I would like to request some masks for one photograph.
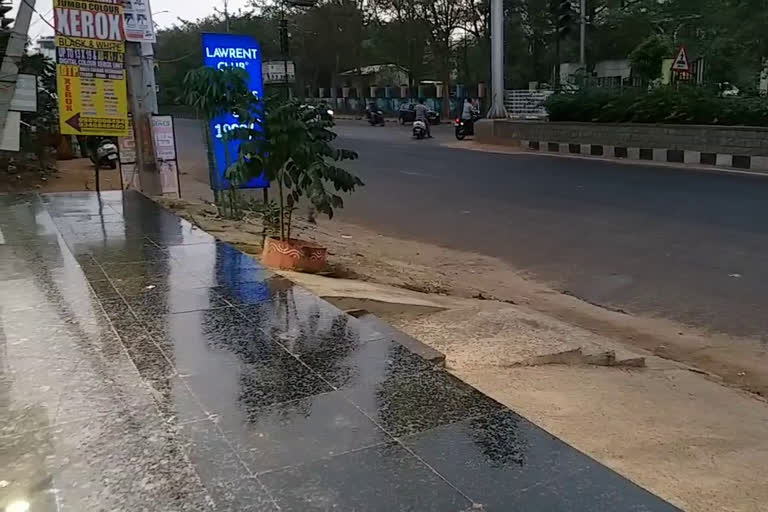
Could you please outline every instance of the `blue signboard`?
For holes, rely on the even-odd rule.
[[[261,51],[259,43],[250,36],[245,35],[214,33],[202,34],[204,62],[205,66],[220,69],[226,67],[239,67],[247,71],[249,75],[249,85],[254,94],[261,98],[263,94],[263,88],[261,60]],[[224,135],[232,129],[241,125],[233,114],[225,114],[213,119],[210,124],[215,159],[216,175],[211,177],[211,185],[214,190],[230,189],[230,183],[225,177],[227,165],[227,152],[225,148]],[[262,177],[252,179],[247,183],[240,186],[240,188],[266,188],[270,184]],[[230,163],[236,159],[238,146],[236,142],[229,142],[228,152]]]

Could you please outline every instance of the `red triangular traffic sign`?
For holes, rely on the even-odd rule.
[[[686,72],[690,72],[691,68],[689,60],[685,48],[681,46],[673,62],[672,67],[672,71]]]

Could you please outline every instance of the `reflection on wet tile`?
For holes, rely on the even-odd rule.
[[[426,370],[433,369],[433,365],[408,350],[398,343],[381,340],[359,345],[342,344],[332,349],[304,354],[299,358],[336,388],[353,387],[362,385],[379,383],[388,379],[395,379],[408,376]]]
[[[287,354],[256,362],[239,368],[230,368],[223,371],[199,373],[195,375],[183,376],[185,382],[207,411],[215,412],[221,415],[237,414],[241,410],[250,410],[332,391],[330,387],[293,357]]]
[[[341,391],[355,404],[368,414],[391,435],[398,437],[411,434],[476,416],[485,415],[503,409],[499,404],[442,370],[434,369],[403,377],[385,374],[374,384],[363,384],[359,386],[345,388]]]
[[[214,290],[206,287],[186,290],[168,289],[149,289],[145,293],[124,297],[127,303],[139,319],[146,320],[150,323],[159,315],[170,313],[179,313],[228,307],[232,306]]]
[[[298,355],[327,350],[335,350],[342,346],[350,350],[374,340],[382,339],[380,335],[364,328],[357,320],[309,292],[280,277],[266,279],[264,288],[253,287],[249,289],[248,304],[235,306],[246,316],[260,327],[270,338],[278,341],[292,353]],[[263,294],[261,301],[254,299],[259,293]],[[233,302],[238,301],[236,294]]]
[[[81,422],[68,423],[15,436],[0,437],[0,466],[9,485],[0,489],[0,505],[3,509],[14,499],[24,499],[39,504],[61,504],[63,508],[52,507],[36,510],[61,510],[70,511],[103,510],[192,511],[211,510],[193,467],[186,461],[177,434],[153,415],[143,411],[133,411],[122,414],[105,416]]]
[[[147,236],[154,242],[161,246],[186,245],[203,244],[215,241],[214,237],[202,230],[186,222],[178,224],[171,229],[160,231],[162,230],[147,231]]]
[[[509,410],[505,410],[486,416],[477,417],[434,429],[401,440],[426,462],[488,511],[507,511],[521,492],[536,485],[549,486],[552,481],[559,480],[570,481],[574,474],[589,468],[591,462],[587,457],[574,450],[561,441]],[[560,507],[532,506],[521,508],[525,510],[582,510],[582,507]],[[619,507],[614,510],[625,510]]]
[[[251,471],[259,473],[347,452],[391,440],[387,435],[337,392],[309,397],[264,408],[242,408],[220,416],[219,425],[230,439]]]
[[[255,324],[244,317],[235,308],[222,308],[213,310],[206,310],[164,315],[159,315],[147,323],[151,334],[161,348],[177,367],[181,373],[187,374],[208,373],[216,371],[227,373],[234,369],[285,354],[284,350],[278,344],[268,340]]]
[[[300,512],[336,510],[343,511],[389,512],[394,510],[428,512],[461,512],[473,504],[398,444],[386,444],[259,476],[273,495],[282,510],[288,512]]]

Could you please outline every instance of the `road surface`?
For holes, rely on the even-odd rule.
[[[768,341],[768,179],[525,154],[512,155],[485,153],[444,146],[452,137],[450,126],[437,127],[435,140],[413,141],[407,127],[392,126],[373,128],[361,122],[339,122],[340,145],[358,151],[360,159],[348,165],[367,185],[347,200],[340,219],[374,228],[385,234],[434,243],[449,248],[473,251],[501,258],[537,280],[596,304],[667,318],[737,336],[752,336]]]

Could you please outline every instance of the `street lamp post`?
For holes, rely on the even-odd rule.
[[[500,118],[507,118],[507,112],[504,105],[504,63],[503,46],[504,42],[503,25],[503,0],[491,0],[491,105],[487,115],[489,119]]]

